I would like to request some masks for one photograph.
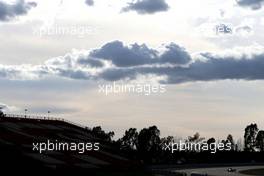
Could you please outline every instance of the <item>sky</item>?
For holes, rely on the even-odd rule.
[[[264,21],[264,0],[205,0],[201,1],[187,0],[73,0],[0,0],[0,107],[7,113],[24,114],[24,109],[28,109],[28,114],[39,115],[46,115],[49,110],[52,116],[64,118],[90,127],[100,125],[105,129],[115,131],[117,137],[121,137],[125,130],[131,127],[135,127],[139,129],[153,125],[157,125],[161,131],[162,136],[171,135],[184,138],[198,132],[203,136],[208,138],[213,136],[220,139],[224,138],[230,133],[237,139],[243,137],[243,130],[249,123],[257,123],[260,129],[264,127],[263,109],[264,101],[264,37],[263,33]],[[107,94],[100,92],[100,86],[116,84],[121,85],[139,85],[165,86],[166,91],[147,95],[140,93],[123,92]]]

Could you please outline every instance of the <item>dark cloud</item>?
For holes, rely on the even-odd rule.
[[[145,74],[142,72],[141,73],[139,68],[110,68],[112,69],[108,69],[98,75],[98,78],[101,79],[109,81],[113,81],[126,80],[132,80],[136,79],[136,76],[141,74]]]
[[[187,67],[177,66],[179,67],[144,67],[131,69],[124,74],[124,70],[112,70],[111,75],[122,75],[126,79],[135,77],[136,75],[140,75],[153,74],[161,76],[167,76],[168,80],[164,81],[166,83],[174,84],[186,82],[205,81],[228,80],[226,79],[237,80],[264,80],[264,53],[258,55],[254,55],[252,58],[244,56],[238,58],[234,56],[226,57],[213,56],[213,55],[208,53],[206,54],[202,54],[206,61],[197,60],[193,62]],[[117,76],[109,78],[119,78]],[[110,77],[103,77],[108,78]]]
[[[243,33],[244,32],[248,33],[252,32],[253,29],[249,26],[247,25],[243,26],[241,26],[236,28],[236,32],[239,33]]]
[[[93,51],[90,54],[91,57],[100,58],[106,60],[112,61],[113,64],[120,67],[126,67],[133,66],[142,65],[150,63],[152,59],[157,57],[157,54],[155,50],[149,49],[146,45],[142,45],[134,44],[130,47],[124,46],[122,42],[118,41],[114,41],[106,44],[101,48]]]
[[[103,62],[97,59],[89,58],[79,58],[78,60],[78,64],[85,66],[95,67],[100,68],[98,67],[102,67],[104,66]]]
[[[33,2],[26,2],[23,0],[18,0],[16,3],[12,4],[8,4],[4,2],[0,1],[0,21],[9,21],[16,17],[17,16],[23,15],[27,14],[30,9],[37,6],[37,3]]]
[[[122,11],[126,12],[127,11],[135,11],[139,14],[153,14],[158,12],[167,11],[168,11],[169,7],[165,0],[136,0],[136,1],[129,2],[127,7],[124,7]]]
[[[94,1],[92,0],[86,0],[85,3],[89,6],[93,6],[94,5]]]
[[[67,69],[63,69],[57,68],[56,71],[58,76],[69,78],[74,79],[92,79],[92,78],[89,73],[86,72],[82,70],[77,70]]]
[[[208,61],[201,61],[199,60],[191,64],[186,68],[173,68],[166,70],[161,70],[160,74],[164,74],[168,76],[168,83],[177,83],[195,81],[207,81],[224,80],[228,79],[235,80],[264,80],[264,53],[256,55],[251,58],[247,56],[242,56],[239,58],[233,57],[235,56],[225,57],[214,56],[208,53],[206,54],[202,54]]]
[[[109,81],[128,80],[135,80],[141,76],[149,76],[162,78],[161,82],[168,84],[177,84],[187,82],[203,81],[232,80],[264,80],[264,47],[258,46],[254,46],[246,48],[231,50],[220,54],[208,53],[201,53],[195,56],[191,57],[189,53],[183,48],[173,43],[165,46],[165,51],[161,52],[150,48],[145,44],[141,45],[135,44],[128,46],[119,41],[115,41],[106,44],[97,50],[93,50],[85,54],[68,54],[62,57],[55,58],[48,60],[45,64],[36,66],[28,65],[8,66],[0,65],[0,76],[2,79],[19,80],[24,80],[35,79],[39,80],[48,76],[53,76],[61,78],[66,78],[78,80],[105,80]]]
[[[191,57],[187,51],[185,49],[174,43],[170,43],[172,44],[166,46],[166,50],[167,49],[159,58],[156,58],[159,60],[158,63],[164,63],[181,64],[185,64],[191,61]]]
[[[242,6],[243,7],[249,7],[254,10],[257,10],[261,8],[262,6],[262,2],[263,4],[264,0],[236,0],[238,5]]]
[[[166,51],[162,53],[154,49],[149,48],[145,44],[141,45],[140,45],[136,43],[132,45],[129,47],[124,45],[121,41],[115,41],[105,44],[102,48],[92,51],[90,54],[91,57],[97,58],[110,61],[115,65],[119,67],[127,67],[144,65],[151,64],[162,64],[166,63],[175,64],[184,64],[188,63],[191,59],[190,55],[185,50],[185,49],[173,43],[169,45],[165,46],[166,47]]]

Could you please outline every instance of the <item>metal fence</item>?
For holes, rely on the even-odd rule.
[[[5,114],[5,117],[14,118],[20,118],[29,119],[44,120],[60,121],[64,121],[64,119],[62,118],[57,118],[46,116],[29,115],[24,115],[12,114]]]
[[[75,126],[79,126],[78,127],[87,129],[87,127],[83,125],[73,122],[70,121],[62,118],[57,118],[48,116],[44,116],[30,115],[26,115],[10,114],[4,114],[4,117],[9,118],[20,118],[25,119],[40,120],[45,120],[56,121],[60,121],[68,123]]]

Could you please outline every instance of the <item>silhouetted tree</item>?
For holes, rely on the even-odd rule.
[[[176,141],[175,137],[172,136],[169,136],[161,138],[160,143],[161,153],[160,151],[159,158],[161,162],[163,162],[167,163],[168,162],[175,161],[175,154],[174,156],[171,152],[173,144],[177,142]]]
[[[113,131],[112,131],[108,133],[105,132],[105,130],[104,132],[100,126],[96,126],[98,127],[94,127],[92,130],[92,133],[98,137],[99,138],[106,141],[112,141],[112,139],[115,134]]]
[[[5,116],[3,112],[0,110],[0,118],[4,117]]]
[[[256,146],[262,153],[264,150],[264,130],[263,132],[262,130],[258,132],[256,139]]]
[[[107,133],[106,134],[108,138],[108,141],[112,141],[113,138],[115,134],[114,131],[111,131]]]
[[[174,137],[172,136],[167,136],[169,137],[165,137],[161,139],[161,148],[164,149],[165,149],[166,146],[170,146],[168,145],[172,143],[175,142],[174,139]]]
[[[119,140],[118,142],[120,143],[120,149],[123,150],[128,151],[126,152],[132,151],[137,149],[138,141],[138,133],[136,128],[130,128],[130,129],[125,131],[125,135],[120,139]]]
[[[235,148],[235,143],[232,135],[230,133],[227,137],[226,142],[226,144],[229,143],[231,144],[231,150],[234,151],[236,147]]]
[[[212,144],[216,143],[216,141],[215,138],[212,137],[212,138],[209,138],[206,142],[209,147]],[[202,146],[206,145],[205,143],[202,143]],[[210,152],[210,150],[208,150],[207,152]],[[206,151],[205,152],[206,152]]]
[[[249,125],[245,128],[244,139],[245,144],[244,149],[246,151],[251,151],[249,152],[255,151],[256,140],[256,136],[258,132],[258,129],[257,124],[251,124]]]
[[[86,131],[91,132],[93,130],[91,128],[86,126],[85,129]]]
[[[139,134],[138,137],[138,151],[141,158],[148,162],[151,161],[152,163],[153,159],[157,159],[157,157],[159,154],[161,148],[160,145],[160,131],[156,126],[152,126],[152,127],[142,129]]]
[[[207,140],[207,144],[209,145],[216,142],[215,138],[211,138]]]
[[[198,132],[196,133],[192,136],[189,136],[187,141],[190,142],[194,143],[198,143],[204,140],[206,138],[200,137],[200,134]]]
[[[92,130],[93,134],[97,134],[96,135],[101,137],[102,136],[106,133],[102,130],[101,126],[95,126],[97,127],[93,127]]]

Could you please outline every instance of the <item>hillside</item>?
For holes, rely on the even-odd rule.
[[[69,172],[74,171],[83,172],[101,169],[127,168],[132,165],[129,160],[121,156],[112,142],[103,140],[94,134],[88,129],[66,121],[62,119],[56,119],[40,117],[29,117],[9,115],[5,115],[5,117],[0,118],[0,156],[1,167],[9,170],[13,169],[28,170],[49,171]],[[74,151],[70,150],[57,151],[43,151],[41,152],[33,149],[35,144],[42,142],[44,143],[48,141],[69,143],[75,143],[73,144],[87,143],[92,144],[97,143],[99,147],[89,151],[82,151],[78,150]]]

